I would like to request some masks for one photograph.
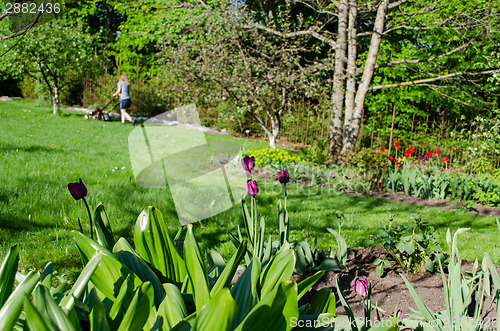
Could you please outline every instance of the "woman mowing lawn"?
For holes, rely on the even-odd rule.
[[[124,124],[125,120],[129,120],[133,126],[134,125],[134,121],[131,117],[127,112],[126,109],[130,107],[131,103],[129,92],[129,88],[130,84],[128,79],[125,74],[121,74],[117,86],[117,91],[113,95],[113,97],[120,94],[120,104],[121,120],[121,124]]]

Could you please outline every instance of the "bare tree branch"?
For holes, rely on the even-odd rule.
[[[407,82],[382,85],[375,86],[371,86],[368,90],[376,90],[388,88],[392,88],[401,86],[422,85],[425,83],[442,80],[448,79],[459,76],[464,76],[471,75],[469,76],[485,75],[494,73],[500,71],[500,69],[491,69],[487,70],[478,72],[467,72],[463,71],[451,74],[436,76],[436,77],[418,80]]]

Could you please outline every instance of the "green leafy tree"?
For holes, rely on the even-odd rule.
[[[320,50],[308,51],[301,46],[308,42],[300,38],[293,40],[265,34],[257,30],[235,30],[232,26],[234,7],[219,12],[216,19],[205,13],[191,18],[189,27],[184,30],[185,37],[180,40],[171,38],[165,42],[162,55],[164,77],[175,77],[184,89],[193,86],[200,90],[198,98],[203,103],[213,105],[224,104],[229,105],[225,110],[230,118],[252,117],[267,134],[271,148],[275,148],[277,138],[280,132],[282,117],[289,109],[295,98],[319,98],[323,92],[320,82],[329,65],[315,61]],[[290,22],[285,17],[282,22]]]
[[[16,75],[26,74],[33,77],[46,88],[53,103],[53,114],[57,114],[59,110],[59,98],[61,91],[69,84],[86,76],[90,76],[98,62],[93,50],[91,37],[85,33],[82,26],[73,24],[66,19],[61,18],[43,24],[39,24],[23,37],[22,41],[14,44],[15,40],[8,40],[15,46],[0,59],[1,72]]]
[[[466,85],[463,96],[477,97],[477,84],[499,70],[498,65],[487,60],[498,41],[499,2],[454,0],[412,1],[381,0],[377,1],[345,0],[320,2],[313,0],[303,0],[287,4],[277,1],[259,1],[245,2],[238,6],[226,5],[232,18],[223,21],[237,31],[255,30],[269,36],[276,36],[275,41],[292,40],[299,43],[299,38],[306,42],[301,44],[303,48],[322,47],[324,54],[321,63],[331,62],[330,54],[334,54],[334,69],[331,73],[331,97],[330,154],[336,156],[354,149],[358,135],[365,103],[370,93],[384,89],[408,86],[431,90],[442,98],[457,98],[444,89],[460,89]],[[198,0],[207,11],[220,18],[219,12],[211,8],[209,4]],[[293,23],[303,20],[304,24],[286,24],[288,20]]]

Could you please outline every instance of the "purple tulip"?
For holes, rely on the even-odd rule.
[[[425,174],[428,174],[429,172],[429,170],[425,170]]]
[[[420,156],[420,159],[423,160],[424,156]]]
[[[422,165],[426,165],[426,161],[421,162],[424,164]]]
[[[439,171],[442,172],[443,172],[443,168],[440,168]]]
[[[249,156],[245,156],[242,160],[242,165],[244,169],[245,170],[251,172],[255,165],[255,158],[254,156],[250,157]]]
[[[280,183],[285,184],[289,182],[289,175],[287,169],[280,171],[277,172],[277,177]]]
[[[86,197],[87,195],[87,189],[80,177],[79,182],[71,183],[68,184],[68,188],[72,196],[75,200],[79,200]]]
[[[361,280],[358,278],[355,280],[354,289],[356,293],[357,294],[363,297],[364,297],[367,295],[368,291],[368,282],[365,278],[365,280]]]
[[[257,182],[253,180],[249,180],[248,182],[247,180],[246,188],[247,194],[253,197],[254,197],[257,195],[258,191],[258,187],[256,183]]]
[[[426,156],[425,159],[426,161],[429,160],[429,156]]]

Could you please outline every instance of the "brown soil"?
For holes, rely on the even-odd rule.
[[[422,197],[416,198],[412,196],[405,195],[404,192],[381,192],[371,191],[368,195],[364,194],[365,195],[351,192],[345,194],[349,194],[366,197],[376,197],[391,201],[395,201],[407,204],[434,207],[438,207],[449,210],[463,207],[461,200],[453,200],[449,199],[443,200],[435,200]],[[470,213],[478,214],[482,216],[491,216],[500,217],[500,207],[483,206],[476,201],[471,209],[466,210]]]
[[[355,317],[364,318],[361,298],[353,291],[355,278],[366,279],[372,284],[372,306],[377,305],[381,310],[380,314],[382,318],[393,315],[396,307],[404,312],[406,318],[414,312],[409,308],[417,309],[415,303],[402,278],[396,269],[387,270],[383,278],[377,276],[373,262],[376,257],[384,256],[383,249],[379,247],[368,247],[363,249],[355,248],[349,248],[347,264],[340,273],[328,271],[301,300],[300,305],[311,301],[315,293],[323,288],[329,288],[337,297],[336,288],[336,278],[339,277],[339,283]],[[426,273],[404,274],[413,286],[423,302],[435,313],[444,310],[445,306],[441,273]],[[496,314],[491,298],[487,298],[483,307],[484,317],[493,318]],[[337,314],[345,314],[345,311],[339,301],[337,301]],[[472,264],[464,261],[461,267],[465,270],[472,270]],[[292,279],[298,282],[306,277],[294,274]],[[497,270],[500,274],[500,269],[498,265]]]

